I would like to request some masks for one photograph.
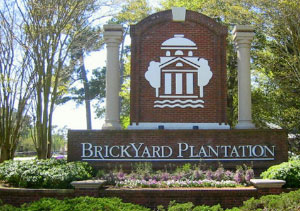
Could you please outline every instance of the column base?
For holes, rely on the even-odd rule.
[[[107,121],[103,124],[102,129],[105,130],[121,130],[122,128],[120,124],[120,122],[116,121]]]
[[[252,120],[239,120],[237,126],[236,124],[235,129],[255,129],[255,125],[250,121]]]

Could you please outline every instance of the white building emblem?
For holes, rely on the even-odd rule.
[[[167,40],[162,43],[161,49],[166,50],[164,57],[160,57],[160,62],[150,61],[148,69],[145,75],[145,77],[152,87],[155,88],[155,95],[157,99],[154,103],[154,108],[163,108],[168,107],[172,108],[176,107],[185,108],[189,107],[196,108],[204,108],[204,88],[209,82],[213,74],[210,70],[210,68],[206,59],[193,56],[193,50],[197,50],[196,44],[192,41],[183,37],[185,36],[177,33],[174,37]]]

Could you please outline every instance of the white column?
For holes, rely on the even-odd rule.
[[[251,129],[256,128],[252,122],[251,105],[251,84],[250,61],[250,54],[251,42],[254,36],[254,27],[247,25],[236,25],[233,31],[234,39],[236,45],[237,51],[238,73],[238,124],[236,125],[236,129]]]
[[[119,51],[119,46],[122,40],[123,31],[122,30],[122,26],[117,24],[111,24],[107,25],[104,25],[104,40],[106,44],[107,53],[106,70],[106,105],[105,122],[102,129],[117,130],[121,129],[120,120],[119,94],[120,88],[120,74]]]

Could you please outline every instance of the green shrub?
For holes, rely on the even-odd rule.
[[[20,161],[6,161],[0,165],[0,179],[12,185],[17,187],[32,188],[71,188],[70,182],[78,180],[83,180],[88,179],[92,177],[92,167],[86,163],[82,162],[68,162],[64,159],[56,159],[40,160],[34,159],[36,160]]]
[[[276,179],[285,180],[286,182],[285,186],[283,187],[300,187],[300,160],[292,160],[294,161],[285,162],[278,165],[272,166],[266,171],[261,174],[260,176],[265,179]]]
[[[226,209],[226,211],[238,211],[261,210],[300,210],[300,190],[287,193],[283,193],[279,195],[272,195],[262,196],[261,198],[257,199],[252,198],[244,202],[242,207],[235,207],[231,209]],[[168,207],[168,211],[222,211],[224,210],[220,205],[208,206],[205,205],[195,206],[191,202],[179,204],[172,201]],[[160,210],[164,210],[161,207]]]
[[[262,196],[261,198],[257,199],[252,198],[244,202],[244,205],[241,207],[239,207],[239,210],[259,210],[257,209],[266,210],[300,210],[300,190],[296,190],[298,191],[294,191],[287,193],[283,193],[279,195],[272,195]]]
[[[178,203],[171,202],[168,208],[168,211],[223,211],[223,210],[219,204],[218,205],[210,206],[205,205],[195,206],[191,202],[185,203],[180,204]]]
[[[0,207],[0,211],[19,211],[20,209],[15,207],[11,205],[3,205],[1,206]]]
[[[141,206],[123,202],[118,198],[102,198],[82,197],[78,197],[78,198],[59,200],[51,198],[44,198],[38,201],[34,202],[30,204],[25,204],[21,206],[20,210],[37,211],[43,210],[60,211],[78,211],[91,210],[96,211],[100,210],[111,211],[116,211],[120,210],[125,211],[150,211],[150,209]]]
[[[6,205],[0,206],[0,211],[39,211],[43,210],[52,211],[70,211],[68,210],[77,211],[91,210],[96,211],[100,210],[111,211],[132,211],[130,210],[139,211],[150,211],[150,209],[141,206],[128,203],[124,203],[118,198],[102,198],[82,197],[78,197],[78,198],[59,200],[51,198],[44,198],[38,201],[29,204],[25,204],[20,207],[22,208],[17,208],[10,205]],[[300,190],[287,193],[283,193],[279,195],[272,195],[264,196],[258,199],[252,198],[244,202],[243,206],[239,207],[235,207],[231,209],[226,209],[226,211],[237,211],[260,210],[300,210]],[[179,204],[174,201],[172,201],[166,210],[171,211],[225,211],[220,205],[209,206],[205,205],[195,206],[191,202]],[[166,211],[161,205],[158,208],[159,211]]]

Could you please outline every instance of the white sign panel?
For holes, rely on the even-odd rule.
[[[177,146],[159,145],[148,146],[143,143],[130,143],[126,145],[94,145],[90,143],[81,143],[82,151],[81,158],[85,161],[157,161],[198,161],[202,160],[211,161],[227,161],[225,160],[237,161],[274,160],[275,152],[275,146],[259,145],[218,145],[214,146],[210,145],[202,145],[196,146],[183,142],[177,144]]]

